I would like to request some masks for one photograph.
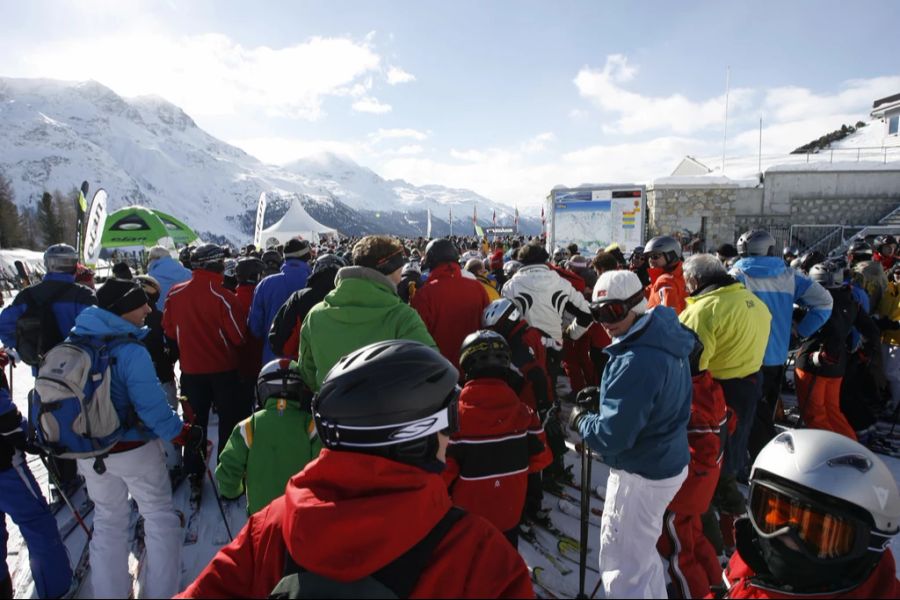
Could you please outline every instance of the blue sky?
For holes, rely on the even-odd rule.
[[[759,117],[764,121],[764,154],[785,152],[847,122],[866,119],[874,98],[900,92],[900,3],[894,2],[451,2],[418,1],[392,2],[172,2],[93,0],[0,1],[0,76],[95,79],[123,95],[157,94],[183,107],[203,128],[269,162],[281,163],[326,150],[345,154],[386,177],[469,188],[503,202],[535,206],[553,185],[608,181],[646,181],[669,174],[684,155],[715,156],[722,152],[726,67],[731,67],[728,156],[747,156],[757,152]]]

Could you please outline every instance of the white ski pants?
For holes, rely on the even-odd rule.
[[[663,563],[655,546],[661,534],[665,509],[677,493],[687,476],[687,466],[678,476],[661,480],[651,480],[632,473],[611,468],[607,483],[607,492],[601,525],[601,542],[599,556],[599,566],[606,598],[667,598]]]
[[[134,498],[144,519],[146,554],[143,566],[141,598],[169,598],[180,591],[181,567],[181,555],[183,536],[180,520],[174,509],[164,450],[161,440],[154,440],[136,449],[111,455],[105,459],[106,472],[99,476],[93,469],[94,459],[78,459],[79,472],[85,477],[88,493],[95,504],[94,532],[90,547],[91,580],[95,598],[128,598],[132,591],[132,580],[128,569],[130,504],[128,500],[129,493]]]

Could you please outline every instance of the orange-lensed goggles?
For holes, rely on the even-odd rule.
[[[871,531],[863,522],[851,515],[817,506],[794,494],[789,495],[765,484],[753,482],[750,492],[750,516],[752,524],[760,536],[770,538],[786,535],[793,537],[801,551],[813,558],[821,560],[839,559],[862,555],[868,549]]]

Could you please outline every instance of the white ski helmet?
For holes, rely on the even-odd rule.
[[[770,493],[786,495],[790,500],[791,510],[795,511],[805,503],[827,518],[862,522],[854,544],[856,551],[879,550],[886,546],[892,536],[900,532],[900,492],[891,471],[872,451],[855,441],[834,432],[814,429],[806,429],[781,433],[765,446],[754,462],[751,473],[750,516],[754,527],[761,536],[768,537],[780,535],[779,531],[766,531],[766,529],[778,529],[780,525],[767,518],[764,524],[759,508],[753,503],[774,502]],[[758,493],[754,488],[765,488],[764,493]],[[791,525],[796,525],[790,516]]]

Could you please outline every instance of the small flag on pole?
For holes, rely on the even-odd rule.
[[[516,205],[515,210],[514,225],[517,231],[518,228],[519,222],[519,215],[517,206]]]
[[[432,225],[431,212],[429,208],[427,211],[427,228],[426,237],[430,239],[432,236]]]
[[[492,224],[495,225],[496,225],[496,211],[497,210],[493,209],[492,216]]]
[[[472,219],[473,221],[473,225],[477,225],[477,204],[473,205],[473,215]]]

